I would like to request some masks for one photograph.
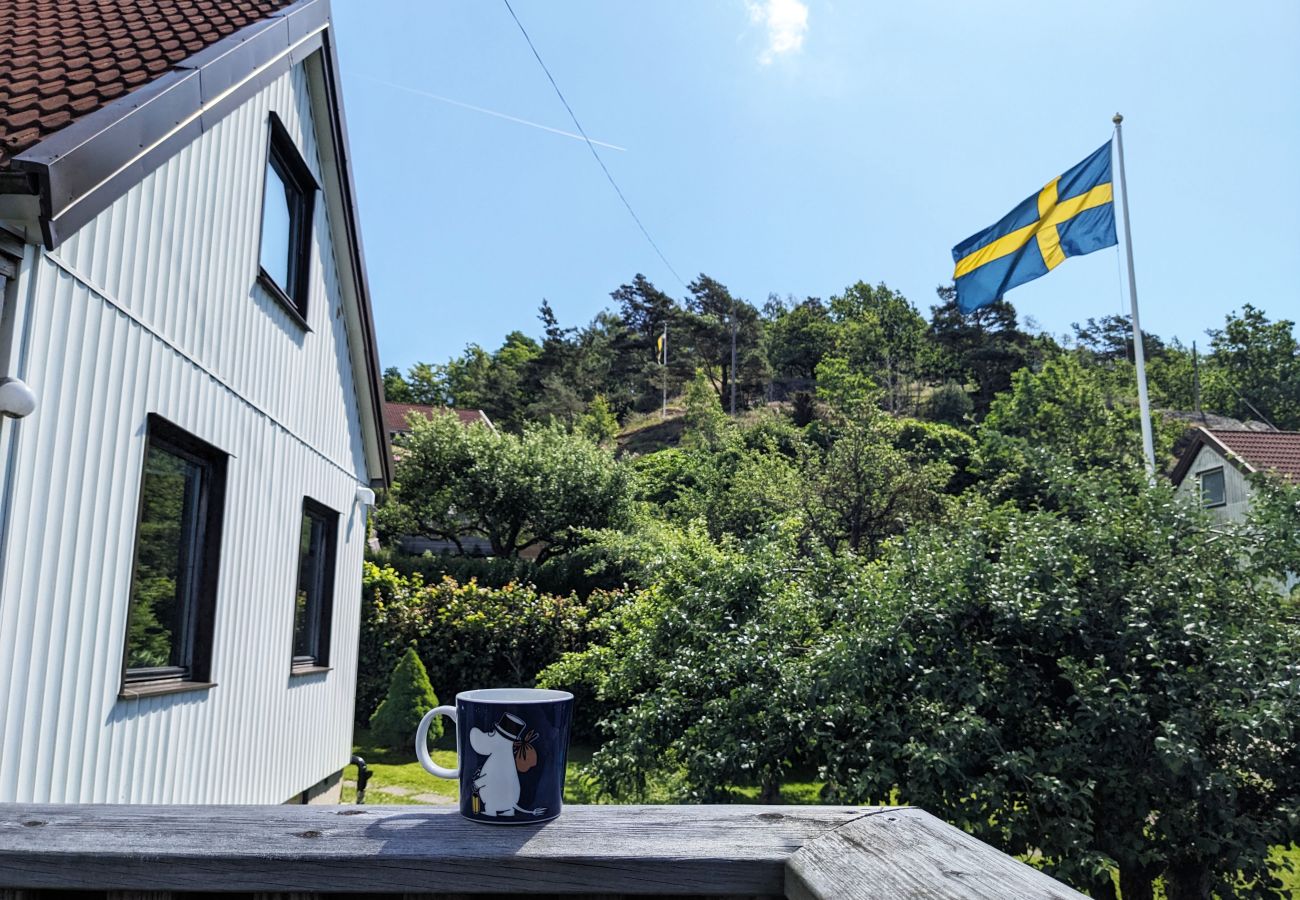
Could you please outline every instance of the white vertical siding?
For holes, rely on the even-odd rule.
[[[1220,519],[1239,522],[1245,520],[1250,504],[1250,488],[1245,475],[1232,463],[1223,458],[1220,454],[1208,445],[1202,445],[1184,479],[1177,488],[1177,492],[1199,502],[1200,494],[1198,475],[1203,472],[1222,467],[1224,474],[1225,505],[1209,508],[1208,512]]]
[[[322,195],[314,203],[308,318],[311,332],[304,332],[283,308],[255,283],[269,114],[278,114],[319,184],[323,182],[306,68],[299,64],[150,175],[62,245],[55,254],[68,267],[253,403],[337,462],[359,468],[364,465],[360,429],[348,425],[356,414],[356,395],[344,331],[334,326],[341,303],[335,257],[330,245],[327,205]]]
[[[315,203],[307,332],[254,284],[269,111],[277,112],[322,185],[308,75],[300,64],[143,180],[51,255],[31,250],[16,292],[30,340],[11,337],[10,355],[40,399],[35,414],[0,427],[0,492],[10,503],[0,590],[0,801],[107,802],[280,802],[341,768],[348,760],[365,522],[355,488],[369,481],[352,366],[325,197]],[[146,421],[155,412],[229,454],[210,690],[130,700],[118,699]],[[304,495],[340,512],[329,673],[291,678],[289,670],[300,517]]]

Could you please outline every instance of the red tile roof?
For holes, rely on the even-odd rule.
[[[175,64],[227,36],[289,5],[294,0],[0,0],[0,143],[0,171],[7,169],[11,159],[76,120],[171,70]]]
[[[417,413],[429,418],[438,413],[452,412],[457,415],[463,425],[467,426],[476,422],[491,426],[491,422],[482,410],[474,409],[451,409],[443,407],[413,404],[386,402],[384,410],[385,427],[389,434],[408,432],[407,417],[409,413]]]
[[[1207,430],[1216,440],[1256,471],[1272,471],[1291,481],[1300,483],[1300,432],[1227,430]]]

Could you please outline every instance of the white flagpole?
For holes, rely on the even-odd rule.
[[[1144,349],[1139,319],[1131,235],[1131,225],[1127,197],[1127,180],[1125,174],[1122,141],[1122,116],[1118,112],[1113,118],[1115,134],[1121,202],[1123,213],[1126,256],[1134,342],[1134,355],[1137,379],[1143,444],[1148,478],[1154,481],[1156,468],[1145,366]]]
[[[662,352],[660,361],[661,367],[662,404],[661,409],[661,420],[666,420],[666,402],[667,380],[667,371],[666,366],[668,350],[668,331],[666,321],[663,326],[662,341]]]

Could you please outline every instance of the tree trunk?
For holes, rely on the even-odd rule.
[[[780,794],[781,781],[776,777],[768,775],[764,775],[761,780],[760,791],[756,802],[761,805],[770,805],[781,804],[783,801]]]
[[[1151,867],[1137,866],[1120,867],[1120,890],[1123,900],[1154,900],[1154,878],[1156,873]]]
[[[1113,878],[1108,875],[1099,878],[1088,886],[1090,896],[1098,900],[1119,900],[1119,896],[1117,892]]]
[[[1166,897],[1170,900],[1208,900],[1211,896],[1212,874],[1209,868],[1198,860],[1177,860],[1171,862],[1164,876]]]

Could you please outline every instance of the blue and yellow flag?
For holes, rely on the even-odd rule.
[[[999,300],[1006,291],[1045,274],[1068,258],[1117,245],[1112,190],[1110,141],[1081,162],[1047,184],[994,225],[966,239],[953,248],[958,305],[964,314]]]

